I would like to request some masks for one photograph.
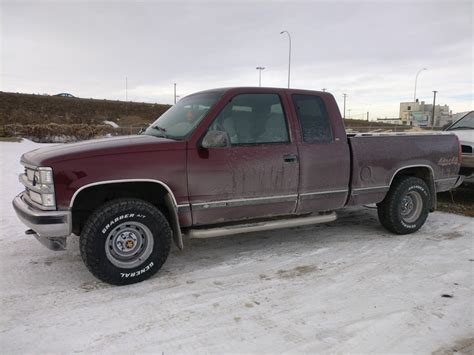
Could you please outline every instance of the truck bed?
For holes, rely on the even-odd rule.
[[[453,134],[439,133],[415,133],[364,133],[347,135],[351,153],[351,195],[348,204],[352,205],[381,202],[386,194],[392,181],[399,172],[404,171],[412,175],[426,174],[431,177],[433,190],[437,192],[446,191],[454,186],[458,178],[459,162],[458,163],[459,145],[457,137]]]

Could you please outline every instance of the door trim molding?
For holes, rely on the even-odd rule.
[[[291,195],[273,196],[251,198],[233,199],[229,200],[213,201],[198,203],[191,203],[192,210],[208,209],[213,208],[232,207],[236,207],[250,205],[254,205],[270,203],[289,202],[294,202],[296,203],[298,195],[296,194],[289,194]]]
[[[246,198],[225,200],[204,202],[195,203],[191,203],[191,207],[193,210],[197,210],[214,208],[237,207],[241,206],[265,204],[269,203],[296,202],[299,200],[304,200],[322,198],[328,195],[341,194],[347,194],[350,189],[339,189],[337,190],[333,190],[310,192],[277,196],[271,196],[251,198]]]
[[[384,193],[390,190],[390,186],[376,186],[374,187],[356,188],[352,189],[352,191],[351,195],[354,196],[365,194],[380,193]]]
[[[349,190],[347,189],[340,189],[338,190],[334,190],[320,191],[314,192],[300,193],[299,198],[301,200],[305,200],[323,198],[327,196],[327,195],[342,194],[347,194]]]

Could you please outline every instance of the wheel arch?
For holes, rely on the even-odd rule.
[[[401,167],[394,172],[390,180],[389,186],[391,187],[394,180],[401,176],[412,176],[417,177],[423,180],[428,186],[430,190],[431,200],[430,212],[433,212],[436,208],[437,200],[435,183],[434,172],[432,166],[424,164],[418,164],[416,165],[410,165]]]
[[[122,197],[139,198],[151,203],[164,212],[169,222],[173,232],[173,240],[179,249],[183,249],[183,240],[178,217],[178,205],[174,194],[169,186],[162,181],[150,179],[121,179],[119,180],[110,180],[91,183],[83,186],[76,190],[72,197],[69,205],[72,215],[72,224],[73,232],[80,232],[85,221],[92,211],[100,205],[112,199]]]

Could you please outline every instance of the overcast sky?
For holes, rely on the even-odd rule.
[[[434,89],[439,91],[436,103],[449,105],[454,112],[473,110],[473,1],[261,1],[140,1],[65,1],[59,2],[1,0],[1,91],[53,94],[66,91],[80,97],[125,99],[125,77],[128,77],[128,98],[134,101],[173,103],[173,83],[177,82],[178,94],[182,96],[204,89],[232,86],[258,86],[257,65],[266,67],[262,74],[262,86],[283,87],[287,86],[288,38],[279,31],[288,30],[292,37],[292,52],[291,87],[319,90],[325,88],[334,94],[342,111],[342,93],[348,93],[347,106],[353,118],[363,118],[368,110],[371,117],[398,117],[399,101],[412,101],[416,72],[423,67],[429,68],[419,75],[417,97],[431,103]]]

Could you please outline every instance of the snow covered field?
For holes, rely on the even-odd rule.
[[[0,255],[1,277],[0,347],[2,353],[143,352],[165,353],[226,352],[427,352],[448,353],[453,350],[473,352],[474,218],[436,212],[430,215],[426,225],[417,234],[406,236],[391,235],[378,224],[375,210],[360,208],[342,211],[338,221],[326,225],[216,239],[187,241],[184,252],[174,249],[162,270],[150,280],[133,286],[115,287],[99,282],[87,271],[80,258],[77,240],[72,240],[66,252],[49,251],[33,238],[24,235],[25,227],[17,220],[10,201],[22,189],[16,176],[21,170],[18,160],[22,152],[36,148],[40,144],[24,141],[20,143],[0,142],[0,213]]]

